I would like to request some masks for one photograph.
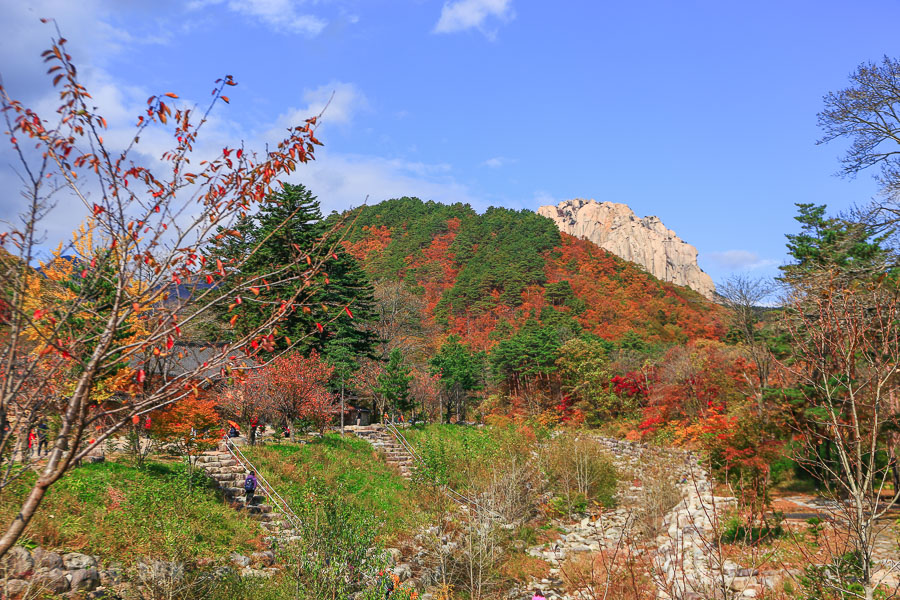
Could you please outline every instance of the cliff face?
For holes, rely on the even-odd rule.
[[[538,209],[538,214],[552,219],[562,232],[589,240],[624,259],[641,265],[659,279],[691,288],[710,299],[714,297],[715,289],[713,281],[697,264],[697,249],[681,239],[655,216],[639,219],[626,204],[576,199],[563,202],[556,206],[543,206]]]

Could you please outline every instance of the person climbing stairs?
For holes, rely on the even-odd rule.
[[[226,499],[235,510],[244,511],[253,519],[259,522],[262,528],[271,534],[266,540],[271,544],[282,544],[299,540],[298,533],[284,513],[277,511],[267,497],[266,491],[259,482],[251,494],[243,487],[248,474],[256,471],[241,464],[229,451],[220,449],[202,453],[197,459],[197,464],[209,477],[215,481]]]

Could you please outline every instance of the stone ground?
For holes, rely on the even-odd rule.
[[[650,539],[641,536],[642,504],[650,499],[638,480],[619,489],[617,508],[576,521],[559,520],[552,523],[560,532],[558,540],[526,549],[530,555],[545,560],[550,566],[549,576],[510,593],[510,598],[528,598],[530,590],[541,589],[549,600],[586,600],[595,597],[588,585],[575,590],[565,579],[586,583],[585,578],[579,579],[572,558],[597,556],[600,551],[639,558],[657,590],[657,598],[692,600],[711,598],[750,598],[762,596],[767,589],[775,589],[781,584],[785,573],[773,568],[762,572],[751,564],[741,565],[728,557],[725,550],[713,542],[712,532],[718,528],[718,520],[735,502],[735,498],[715,495],[713,481],[691,456],[679,451],[667,451],[628,442],[599,438],[599,442],[611,452],[620,472],[637,473],[649,463],[665,464],[675,473],[681,500],[664,515],[657,537]],[[898,586],[900,563],[898,543],[897,515],[892,514],[882,519],[873,552],[883,568],[876,574],[887,586]],[[786,512],[786,524],[804,526],[808,517],[829,514],[827,502],[813,496],[798,495],[779,499],[778,510]]]

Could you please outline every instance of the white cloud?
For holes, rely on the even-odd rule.
[[[187,5],[189,9],[197,10],[212,5],[224,4],[231,11],[254,18],[278,32],[302,34],[313,37],[321,33],[328,23],[323,19],[314,15],[302,13],[299,9],[299,5],[305,2],[292,0],[194,0]]]
[[[300,167],[296,175],[297,181],[307,186],[319,198],[325,215],[332,210],[341,211],[364,203],[373,204],[395,197],[410,196],[447,203],[459,202],[472,204],[478,211],[487,207],[486,203],[473,195],[471,191],[452,177],[450,166],[445,164],[430,164],[365,155],[330,154],[320,150],[316,160]]]
[[[757,253],[751,251],[735,249],[726,251],[706,253],[703,257],[719,267],[732,270],[754,270],[761,269],[777,265],[778,261],[770,259],[761,259]]]
[[[282,127],[301,125],[308,118],[322,113],[322,123],[346,125],[351,123],[354,117],[358,112],[368,109],[368,102],[364,94],[352,83],[334,81],[313,89],[304,91],[303,100],[307,106],[290,110],[278,117],[277,126]]]
[[[493,157],[486,160],[481,165],[487,167],[494,169],[514,163],[516,160],[500,156],[499,156],[497,157]]]
[[[487,24],[494,19],[504,22],[512,20],[515,16],[512,6],[512,0],[457,0],[446,2],[443,6],[440,18],[434,29],[434,33],[454,33],[474,28],[480,31],[490,38],[494,37],[497,29],[488,29]]]

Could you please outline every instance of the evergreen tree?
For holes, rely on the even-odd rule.
[[[325,232],[318,201],[303,185],[285,184],[283,191],[269,197],[256,214],[244,216],[234,227],[240,236],[226,236],[208,251],[207,262],[214,265],[217,261],[239,265],[241,276],[247,280],[272,269],[273,265],[293,265],[288,282],[280,286],[260,285],[256,295],[243,298],[239,305],[219,304],[217,316],[219,324],[230,323],[236,313],[239,317],[233,321],[234,334],[241,335],[259,325],[273,306],[307,284],[304,275],[304,262],[297,263],[297,257],[323,254],[325,249],[316,247]],[[374,318],[372,287],[358,263],[340,248],[328,255],[315,293],[290,309],[290,313],[279,326],[279,335],[275,337],[273,350],[286,348],[291,341],[304,340],[298,349],[303,354],[314,349],[326,357],[335,340],[339,340],[349,351],[359,358],[371,355],[376,336],[364,326]]]
[[[818,271],[835,275],[841,273],[850,278],[882,271],[887,255],[881,244],[883,237],[874,238],[866,223],[843,218],[826,216],[826,205],[817,205],[809,203],[797,203],[799,215],[794,218],[803,225],[799,234],[786,234],[788,251],[795,262],[781,267],[783,274],[781,280],[791,284],[799,282]]]
[[[482,389],[484,384],[483,380],[485,356],[483,352],[472,352],[463,344],[457,336],[451,335],[441,347],[437,355],[432,358],[430,362],[432,373],[440,377],[441,384],[449,399],[454,400],[456,406],[458,418],[463,418],[465,414],[465,401],[468,397],[469,392]],[[452,403],[448,401],[447,408],[448,422]]]
[[[413,409],[413,403],[410,395],[411,369],[405,364],[400,349],[394,349],[390,354],[388,362],[385,366],[384,371],[378,376],[376,392],[382,396],[386,404],[391,406],[395,410],[402,413]]]

